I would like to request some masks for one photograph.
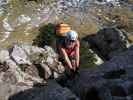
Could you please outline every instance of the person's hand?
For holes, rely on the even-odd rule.
[[[72,63],[72,67],[74,68],[72,68],[74,72],[76,69],[76,64],[74,59],[71,63]]]
[[[77,69],[75,70],[79,70],[79,66],[75,68]]]
[[[73,70],[73,66],[72,66],[68,68],[71,70]]]
[[[76,66],[73,66],[73,70],[76,71]]]

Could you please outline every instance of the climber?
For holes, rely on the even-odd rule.
[[[63,24],[62,26],[64,27],[65,25],[65,30],[62,31],[63,34],[64,32],[64,37],[63,35],[59,37],[61,38],[58,37],[57,44],[57,48],[59,49],[57,49],[59,53],[59,57],[61,62],[63,62],[64,65],[66,70],[69,70],[70,74],[72,72],[77,72],[77,71],[79,67],[79,50],[80,44],[78,39],[78,35],[77,32],[74,31],[70,29],[70,26],[69,29],[67,24]],[[61,34],[61,31],[60,32]]]

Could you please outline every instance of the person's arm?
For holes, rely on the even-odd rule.
[[[79,67],[80,57],[79,51],[80,45],[79,40],[77,40],[77,44],[76,51],[76,67]]]
[[[73,69],[71,62],[69,59],[69,58],[64,48],[63,48],[59,46],[61,53],[62,54],[64,58],[66,63],[67,63],[67,66],[71,69]]]

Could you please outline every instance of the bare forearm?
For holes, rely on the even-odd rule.
[[[71,63],[68,57],[65,57],[65,60],[67,64],[67,65],[71,70],[73,68]]]
[[[63,56],[67,65],[70,69],[72,69],[72,65],[68,57],[68,56],[63,48],[60,48]]]
[[[76,50],[76,65],[78,68],[80,59],[79,50],[79,46]]]
[[[79,57],[77,57],[76,62],[76,66],[79,67]]]

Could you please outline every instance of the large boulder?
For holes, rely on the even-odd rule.
[[[96,67],[98,68],[90,69],[86,69],[80,70],[76,77],[72,80],[71,79],[67,81],[66,82],[64,86],[65,86],[72,90],[76,95],[80,97],[81,100],[119,100],[131,100],[133,99],[132,94],[133,96],[132,86],[133,88],[133,74],[132,76],[133,70],[133,60],[132,62],[133,56],[133,47],[130,47],[128,50],[116,56],[115,56],[108,61],[99,66]]]
[[[52,48],[48,46],[46,46],[43,48],[41,48],[27,44],[24,44],[18,45],[17,44],[8,50],[0,50],[0,85],[1,89],[0,91],[1,95],[0,96],[1,100],[7,100],[8,97],[13,94],[26,89],[32,88],[34,85],[35,84],[39,83],[44,84],[46,84],[46,80],[50,78],[56,78],[60,76],[64,71],[64,69],[63,65],[59,62],[58,61],[58,56]],[[5,89],[4,91],[4,87],[6,87]],[[6,94],[8,95],[5,95]]]
[[[43,78],[47,79],[53,75],[55,75],[52,77],[56,77],[55,78],[59,76],[59,74],[63,73],[64,72],[64,68],[60,62],[58,62],[58,56],[52,48],[48,46],[46,46],[43,48],[41,48],[34,46],[24,44],[22,45],[16,45],[13,47],[13,51],[11,53],[11,58],[15,61],[17,65],[19,65],[22,70],[24,71],[28,71],[27,69],[31,68],[29,67],[33,68],[29,70],[35,69],[32,72],[36,70],[34,67],[35,64],[37,68],[40,67],[41,67],[44,72]],[[42,72],[41,74],[43,74]]]
[[[85,40],[88,41],[89,44],[91,49],[96,53],[97,53],[99,57],[100,57],[104,60],[108,60],[112,58],[113,56],[118,54],[126,50],[127,48],[128,41],[127,37],[125,33],[121,31],[116,28],[105,28],[101,29],[101,30],[97,32],[97,34],[85,37]]]
[[[29,60],[27,55],[24,50],[20,47],[16,45],[13,47],[13,50],[11,54],[11,56],[16,63],[19,64],[27,64],[31,65],[31,64],[30,60]]]
[[[18,92],[20,93],[14,95],[9,98],[9,100],[24,100],[22,99],[29,100],[79,100],[69,89],[61,87],[61,86],[54,81],[49,81],[47,85],[48,86],[39,87],[35,87],[31,89],[21,92]]]

